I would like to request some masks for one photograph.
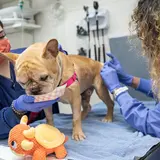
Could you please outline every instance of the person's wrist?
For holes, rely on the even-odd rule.
[[[124,86],[123,88],[121,85],[121,87],[114,89],[113,93],[112,93],[115,99],[120,95],[128,90],[128,87]]]
[[[119,81],[123,84],[129,86],[133,85],[132,84],[133,78],[135,78],[131,75],[125,74],[119,74],[118,77],[119,77]]]
[[[140,78],[136,77],[133,77],[131,87],[135,88],[136,89],[137,89],[140,83]]]
[[[128,102],[133,100],[133,98],[129,95],[128,91],[124,91],[126,92],[123,92],[116,97],[115,99],[120,106],[124,105],[125,107],[125,104],[129,103]]]
[[[127,83],[129,87],[130,85],[131,87],[133,80],[134,77],[131,75],[127,75],[128,79]]]
[[[118,84],[115,86],[111,89],[110,88],[110,92],[112,95],[114,91],[122,87],[120,84]]]
[[[11,107],[13,111],[16,115],[19,119],[20,118],[28,112],[23,110],[18,109],[14,106],[16,106],[16,100],[14,100],[11,105]]]

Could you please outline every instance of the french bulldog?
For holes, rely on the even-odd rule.
[[[58,100],[63,103],[67,103],[71,105],[73,116],[73,129],[72,138],[78,141],[86,138],[86,137],[82,130],[81,119],[85,118],[90,110],[91,110],[90,99],[94,89],[101,100],[105,103],[108,108],[108,112],[102,121],[105,122],[111,122],[113,118],[113,112],[114,102],[110,96],[108,91],[102,80],[100,74],[103,64],[97,61],[82,56],[74,55],[66,55],[58,50],[58,42],[56,39],[52,39],[45,43],[36,43],[28,47],[23,53],[19,55],[10,53],[3,55],[8,56],[9,60],[15,63],[15,71],[17,80],[22,86],[25,90],[27,94],[32,95],[39,95],[48,93],[54,90],[58,86],[60,86],[69,79],[76,73],[77,78],[70,86],[66,88],[64,95]],[[46,118],[48,124],[53,125],[52,107],[50,107],[44,110]],[[81,106],[82,105],[83,110],[81,113]]]

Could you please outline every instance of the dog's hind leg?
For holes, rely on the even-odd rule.
[[[94,90],[94,88],[92,87],[88,89],[81,94],[82,100],[82,105],[83,111],[81,113],[81,118],[82,120],[85,119],[88,114],[88,111],[89,113],[91,109],[90,100],[91,96]]]
[[[114,103],[110,96],[107,88],[104,84],[100,75],[97,75],[95,78],[94,82],[94,86],[97,94],[101,100],[105,103],[108,108],[108,111],[106,115],[102,121],[105,122],[112,122],[113,118],[113,113]]]

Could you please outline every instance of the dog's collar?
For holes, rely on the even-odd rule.
[[[60,85],[65,85],[66,83],[66,87],[68,87],[74,83],[74,82],[79,80],[78,79],[76,72],[73,72],[75,73],[71,76],[73,77],[71,77],[66,81],[62,84]],[[60,80],[60,82],[61,82],[61,81]]]

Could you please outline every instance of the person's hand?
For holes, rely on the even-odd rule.
[[[124,84],[130,86],[131,85],[133,80],[133,76],[125,73],[120,63],[114,55],[110,53],[106,54],[112,59],[108,62],[108,66],[109,66],[116,70],[118,75],[119,81]]]
[[[103,67],[100,74],[105,84],[108,88],[108,89],[111,93],[115,90],[113,89],[119,88],[121,87],[117,74],[116,70],[109,66],[108,62],[106,62]]]
[[[42,109],[50,107],[50,106],[58,101],[58,99],[48,101],[40,102],[34,102],[34,97],[32,96],[25,95],[21,95],[20,97],[13,101],[13,105],[16,110],[22,112],[26,111],[37,112],[41,111]]]

